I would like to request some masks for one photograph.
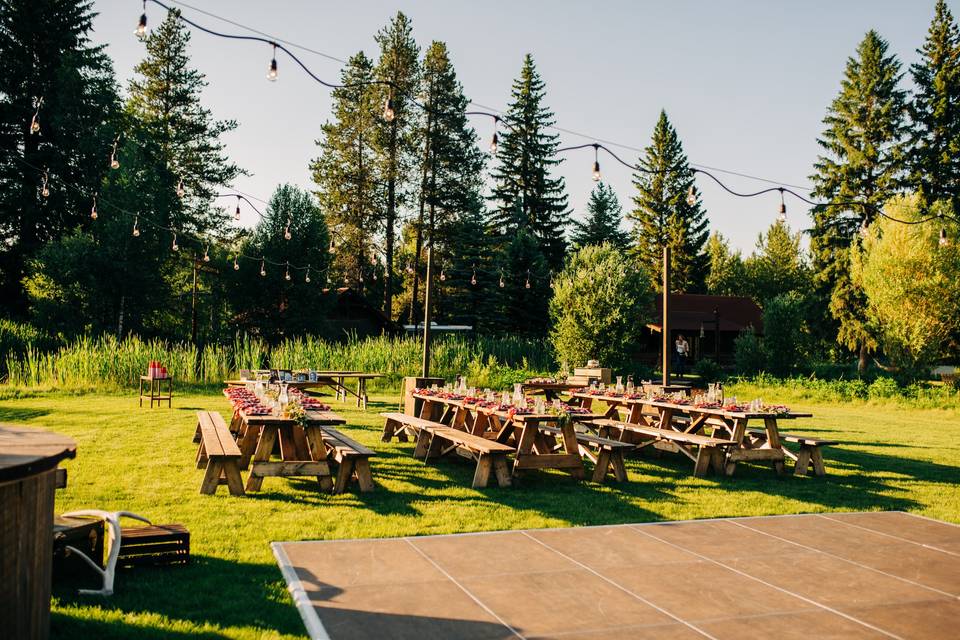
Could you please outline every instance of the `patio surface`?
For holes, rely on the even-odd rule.
[[[899,512],[820,514],[479,533],[403,538],[273,543],[274,552],[312,639],[404,638],[723,638],[957,638],[960,628],[960,526]]]

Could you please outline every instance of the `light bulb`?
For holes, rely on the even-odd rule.
[[[592,175],[593,181],[598,182],[600,181],[602,176],[600,171],[599,162],[595,161],[593,165]]]
[[[408,274],[413,274],[414,272],[414,270],[412,266],[408,264],[406,268],[407,275]]]
[[[331,239],[329,245],[329,251],[331,251],[332,252],[335,248],[335,243],[333,239]]]
[[[372,279],[375,283],[377,280],[377,275],[375,271],[372,274]]]
[[[91,219],[96,220],[98,217],[98,213],[96,207],[96,196],[94,196],[93,201],[93,203],[90,215]]]
[[[292,235],[289,228],[289,223],[285,228],[284,235],[284,239],[289,241],[292,237]]]
[[[238,271],[240,267],[239,266],[236,255],[234,258],[233,265],[233,269],[236,271]]]
[[[135,237],[139,237],[140,235],[140,231],[138,227],[138,217],[135,217],[135,220],[132,231],[132,236]]]
[[[505,287],[505,283],[502,274],[499,280],[499,288],[503,288]]]
[[[860,236],[865,238],[868,233],[868,224],[866,218],[864,218],[861,223],[859,230]]]
[[[778,214],[778,221],[782,223],[786,222],[787,217],[786,216],[787,211],[784,199],[784,188],[779,188],[780,193],[781,201]]]
[[[176,233],[173,233],[173,239],[171,248],[174,252],[179,251],[179,247],[177,243],[177,238]]]
[[[475,286],[477,283],[476,273],[474,272],[473,271],[472,276],[470,281],[471,285]]]
[[[289,271],[289,267],[288,266],[285,275],[285,279],[286,281],[290,281],[291,280],[291,276]]]
[[[176,188],[176,193],[177,197],[182,199],[185,194],[185,190],[183,180],[181,177]]]
[[[236,221],[239,221],[241,216],[240,207],[240,201],[239,196],[237,202],[234,217]]]
[[[492,136],[490,147],[490,154],[496,157],[498,149],[498,136],[495,131]]]
[[[120,163],[119,162],[114,155],[111,155],[111,160],[110,165],[111,169],[115,170],[119,168],[120,167]]]
[[[203,256],[203,261],[205,262],[209,262],[210,260],[209,254],[208,252],[209,246],[205,247],[205,252]]]
[[[308,283],[308,285],[311,281],[310,274],[310,270],[309,266],[308,266],[305,277],[305,283]]]
[[[945,228],[941,228],[939,235],[939,246],[944,247],[949,246],[949,240]]]
[[[44,185],[41,192],[41,195],[45,198],[49,197],[50,193],[49,188],[45,185]]]
[[[525,289],[530,289],[531,287],[531,285],[529,280],[528,279],[525,283]]]
[[[694,187],[692,183],[688,189],[688,192],[686,198],[686,202],[689,206],[693,206],[696,204],[697,200]]]
[[[446,279],[446,277],[443,269],[442,269],[439,277],[440,281],[445,281]]]
[[[275,56],[271,61],[267,75],[267,79],[271,81],[276,81],[278,76],[277,63]]]
[[[39,132],[40,126],[38,120],[38,116],[34,115],[31,120],[30,131],[31,134],[35,134]]]
[[[134,33],[138,38],[142,39],[146,36],[147,22],[147,17],[145,12],[140,17],[139,21]]]
[[[260,277],[265,277],[266,275],[265,264],[265,260],[262,260],[260,272]]]
[[[392,99],[393,98],[388,97],[384,104],[383,114],[382,114],[385,121],[390,122],[394,121],[395,115],[394,105]]]

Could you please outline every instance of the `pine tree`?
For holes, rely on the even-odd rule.
[[[433,247],[434,265],[449,263],[463,248],[457,245],[463,238],[458,229],[463,216],[479,207],[485,158],[477,145],[477,135],[465,116],[468,104],[444,43],[435,41],[428,48],[423,61],[422,93],[426,113],[420,121],[423,152],[421,157],[418,214],[414,221],[415,243],[413,254],[414,271],[411,312],[411,322],[420,315],[419,283],[422,248],[425,244]]]
[[[695,200],[691,205],[687,200],[689,190],[695,182],[680,140],[665,111],[661,111],[651,142],[640,159],[633,183],[638,191],[633,200],[635,206],[629,216],[633,223],[634,252],[654,280],[654,286],[658,291],[662,282],[662,256],[664,247],[671,247],[671,286],[674,291],[687,292],[703,291],[707,272],[708,260],[704,250],[708,237],[708,222],[697,191],[694,186]]]
[[[554,178],[549,174],[560,162],[555,156],[559,143],[557,134],[548,133],[547,129],[554,124],[553,114],[543,103],[545,96],[545,85],[535,67],[532,55],[526,54],[519,78],[513,83],[512,100],[503,118],[497,157],[498,161],[491,175],[494,184],[491,199],[494,207],[489,220],[491,228],[500,235],[503,245],[509,244],[514,236],[521,231],[526,231],[534,237],[550,270],[560,270],[566,250],[564,232],[569,223],[569,213],[563,178]]]
[[[27,299],[22,284],[29,261],[43,245],[58,238],[79,225],[88,225],[92,198],[108,168],[108,159],[120,106],[111,63],[102,46],[92,46],[89,37],[93,21],[92,3],[85,0],[5,0],[0,6],[0,247],[0,297],[8,314],[24,314]],[[44,169],[49,177],[49,197],[41,197]],[[40,130],[30,133],[30,122],[36,112]],[[36,104],[40,97],[44,100],[38,111]]]
[[[540,249],[538,239],[525,229],[521,229],[509,240],[500,257],[497,288],[487,291],[496,302],[496,316],[503,332],[536,337],[545,335],[549,324],[549,302],[551,289],[549,264]]]
[[[766,232],[759,235],[754,253],[745,261],[746,277],[750,294],[761,307],[765,308],[768,301],[779,295],[794,292],[799,294],[806,293],[809,276],[807,264],[800,245],[800,233],[792,233],[785,222],[777,221],[770,226]]]
[[[393,20],[374,37],[380,48],[380,56],[375,71],[375,78],[383,84],[376,85],[385,116],[377,122],[374,144],[379,175],[385,189],[385,205],[382,218],[386,267],[384,287],[384,314],[393,319],[393,298],[396,292],[394,277],[394,256],[396,235],[402,209],[409,203],[413,182],[416,153],[418,148],[417,133],[417,121],[421,114],[413,103],[419,86],[419,49],[412,36],[412,24],[407,16],[398,11]]]
[[[928,204],[941,199],[950,200],[953,207],[957,211],[957,200],[960,196],[960,31],[944,0],[938,0],[926,41],[918,51],[922,60],[910,66],[911,74],[916,87],[910,107],[912,124],[909,137],[910,186],[919,192]]]
[[[379,254],[377,243],[380,213],[384,200],[384,192],[380,182],[373,143],[379,115],[378,91],[371,83],[374,78],[372,61],[360,52],[351,57],[341,74],[341,87],[332,91],[334,120],[322,125],[323,137],[317,142],[321,154],[310,165],[314,182],[318,187],[316,194],[319,200],[332,236],[334,249],[330,278],[332,283],[343,283],[345,278],[361,290],[373,284],[373,265]]]
[[[616,194],[613,188],[600,181],[591,193],[587,206],[588,216],[583,222],[575,224],[572,240],[575,247],[580,248],[587,245],[598,245],[606,243],[617,249],[623,250],[629,246],[629,234],[621,229],[622,209]]]
[[[898,87],[902,75],[900,63],[893,54],[888,54],[888,43],[871,29],[858,46],[855,56],[848,59],[840,92],[831,105],[823,122],[827,126],[818,142],[825,152],[814,165],[816,172],[811,178],[815,186],[814,196],[825,201],[854,201],[880,207],[899,190],[903,176],[902,142],[905,130],[906,93]],[[838,342],[851,350],[859,352],[859,369],[865,370],[867,354],[874,342],[867,328],[864,312],[865,298],[849,280],[850,249],[861,226],[869,224],[875,215],[873,208],[857,206],[819,206],[813,208],[814,227],[811,233],[811,250],[821,308],[829,306],[830,315],[839,323]]]
[[[712,295],[747,295],[744,263],[739,250],[732,251],[728,241],[718,232],[714,232],[710,237],[706,246],[706,252],[708,259],[708,270],[705,282],[705,292]]]

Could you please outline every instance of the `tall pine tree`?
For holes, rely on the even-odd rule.
[[[703,292],[709,262],[704,250],[708,237],[708,221],[698,193],[694,186],[695,199],[692,205],[687,201],[689,190],[695,182],[678,135],[668,118],[666,112],[662,110],[654,130],[652,141],[640,159],[633,181],[638,193],[633,197],[634,207],[629,216],[633,223],[634,252],[654,279],[654,287],[659,290],[662,280],[662,256],[664,247],[671,247],[671,287],[676,292]]]
[[[384,251],[386,266],[384,289],[384,314],[393,319],[393,299],[397,287],[394,278],[394,257],[396,237],[402,210],[410,201],[418,143],[417,138],[417,121],[421,114],[413,103],[419,87],[419,49],[412,36],[412,24],[407,16],[400,12],[374,38],[381,49],[374,76],[383,84],[377,86],[384,117],[378,121],[374,139],[378,169],[385,192],[385,205],[381,219],[384,238]]]
[[[880,208],[900,188],[903,178],[902,143],[905,131],[906,94],[899,86],[902,75],[900,62],[888,50],[888,43],[871,29],[857,47],[855,56],[848,59],[840,92],[831,104],[823,121],[826,127],[818,142],[826,154],[819,157],[811,179],[815,185],[814,196],[825,201],[858,201]],[[865,369],[869,352],[875,343],[868,330],[864,313],[866,301],[862,292],[849,281],[850,247],[857,237],[861,225],[868,225],[876,214],[870,206],[817,206],[812,211],[814,226],[811,233],[811,249],[821,309],[829,306],[830,315],[838,322],[837,342],[859,354],[859,370]]]
[[[588,215],[583,222],[575,223],[572,239],[574,245],[578,248],[588,245],[599,245],[606,242],[617,249],[623,250],[629,246],[629,234],[620,228],[622,217],[622,208],[615,192],[610,186],[600,181],[591,193],[587,206]]]
[[[569,211],[563,177],[551,177],[551,171],[561,162],[555,156],[559,144],[557,135],[547,131],[554,123],[553,114],[544,104],[545,84],[536,70],[532,55],[526,54],[519,78],[513,83],[512,100],[503,119],[498,150],[497,163],[491,175],[494,184],[491,197],[493,208],[490,218],[491,228],[502,236],[506,245],[519,231],[525,231],[533,236],[550,269],[559,270],[562,265],[566,249],[565,230],[569,223]]]
[[[342,283],[346,279],[361,290],[373,284],[374,270],[372,265],[379,257],[378,242],[384,194],[380,181],[373,143],[380,115],[379,92],[371,83],[374,78],[372,61],[360,52],[351,57],[341,73],[341,83],[345,86],[332,90],[334,120],[322,125],[323,138],[317,142],[321,153],[311,164],[313,179],[318,188],[316,192],[333,240],[333,262],[329,279],[333,283]]]
[[[0,4],[0,298],[7,313],[22,315],[26,309],[26,296],[22,283],[29,261],[42,246],[78,226],[88,226],[92,198],[108,168],[108,160],[120,105],[110,60],[101,46],[92,46],[89,37],[93,21],[92,2],[84,0],[6,0]],[[49,179],[49,197],[41,196],[44,169]],[[31,134],[30,123],[36,112],[39,130]],[[42,96],[43,102],[38,111],[36,103]]]
[[[921,48],[917,50],[921,60],[910,67],[915,87],[910,112],[912,122],[909,137],[910,186],[919,192],[927,204],[943,199],[950,201],[955,212],[958,208],[957,200],[960,196],[960,31],[944,0],[938,0],[926,40]]]

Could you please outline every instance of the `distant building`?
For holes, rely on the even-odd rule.
[[[713,358],[718,352],[721,364],[733,363],[734,341],[741,331],[752,327],[757,334],[763,334],[762,312],[758,305],[749,297],[688,294],[670,294],[669,299],[670,345],[682,333],[691,347],[691,364],[703,358]],[[662,296],[657,295],[653,316],[657,321],[646,325],[647,339],[637,359],[647,364],[655,365],[660,363],[662,302]]]
[[[397,335],[402,334],[402,327],[397,323],[392,321],[378,308],[369,302],[367,298],[348,286],[335,289],[324,289],[324,295],[332,297],[329,303],[327,319],[327,323],[331,337],[336,338],[354,334],[359,338],[378,336],[382,334]]]

